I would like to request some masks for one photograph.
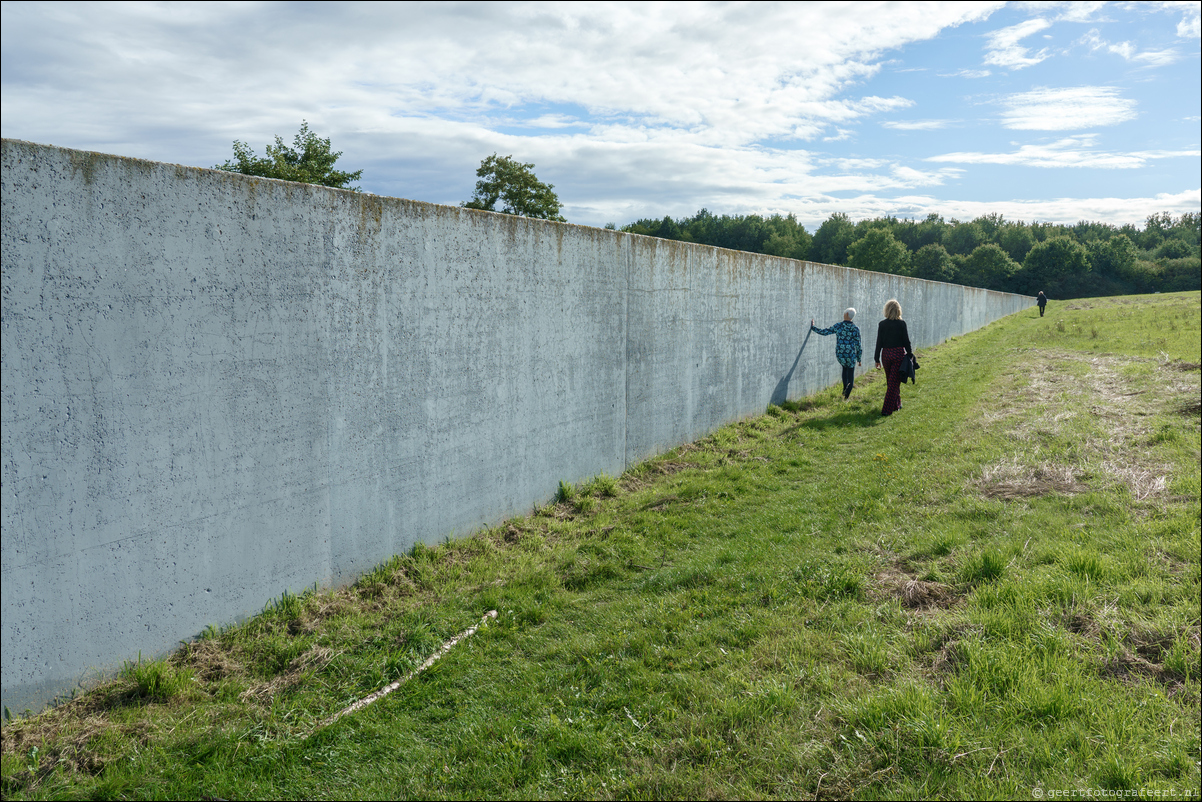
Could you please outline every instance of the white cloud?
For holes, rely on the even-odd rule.
[[[947,127],[950,121],[946,120],[911,120],[907,121],[884,121],[880,123],[882,127],[894,130],[930,130],[941,129]]]
[[[890,162],[886,159],[874,158],[839,158],[828,161],[832,164],[842,170],[871,170],[889,166]]]
[[[1108,4],[1104,2],[1071,2],[1066,4],[1041,4],[1041,8],[1046,8],[1050,5],[1057,5],[1062,11],[1056,16],[1057,21],[1080,22],[1088,22],[1094,20],[1094,14]]]
[[[1202,187],[1176,193],[1159,193],[1153,196],[1131,197],[1024,199],[979,202],[971,201],[942,201],[924,196],[897,198],[893,202],[899,206],[905,204],[912,210],[908,215],[919,219],[932,211],[947,218],[970,219],[995,212],[1012,221],[1038,221],[1067,224],[1085,220],[1121,225],[1144,220],[1152,214],[1167,211],[1175,216],[1196,211],[1202,204]],[[874,198],[875,203],[864,203],[864,207],[886,209],[890,205]],[[849,213],[853,220],[857,215]]]
[[[1180,53],[1174,48],[1158,50],[1146,50],[1141,52],[1134,43],[1127,41],[1112,44],[1102,38],[1098,29],[1093,29],[1081,38],[1080,42],[1089,46],[1092,53],[1101,50],[1118,55],[1127,61],[1142,62],[1150,66],[1165,66],[1178,60]]]
[[[852,220],[869,219],[888,215],[921,220],[931,213],[942,215],[946,219],[970,220],[983,215],[997,213],[1009,220],[1071,224],[1084,219],[1117,225],[1142,221],[1152,214],[1167,211],[1176,216],[1195,211],[1202,205],[1202,188],[1176,193],[1162,193],[1151,196],[1117,197],[1064,197],[1048,199],[1021,199],[994,201],[949,200],[927,195],[906,195],[883,197],[868,193],[851,197],[815,196],[793,201],[786,205],[769,205],[753,210],[761,214],[793,213],[811,232],[834,212],[845,212]]]
[[[942,168],[936,171],[923,171],[901,165],[895,165],[891,171],[895,179],[904,187],[939,185],[943,184],[946,179],[958,177],[964,172],[957,168]]]
[[[1011,95],[1003,101],[1007,109],[1001,114],[1004,126],[1011,129],[1030,130],[1062,130],[1092,128],[1119,124],[1135,118],[1136,101],[1119,97],[1117,89],[1110,87],[1084,86],[1059,89],[1041,88],[1028,92]]]
[[[925,161],[967,164],[994,164],[1049,168],[1132,169],[1145,166],[1149,160],[1168,158],[1195,157],[1202,155],[1202,151],[1197,150],[1167,151],[1110,152],[1097,149],[1097,135],[1084,135],[1075,137],[1069,137],[1045,144],[1023,145],[1011,153],[956,152],[929,157]]]
[[[1198,38],[1202,37],[1202,18],[1196,3],[1180,4],[1186,7],[1186,14],[1176,28],[1176,35],[1181,38]]]
[[[1107,44],[1099,40],[1098,44],[1094,48],[1095,50],[1104,47],[1110,52],[1118,55],[1127,60],[1131,60],[1136,53],[1136,48],[1131,42],[1122,42],[1118,44]]]
[[[1033,66],[1049,57],[1046,49],[1032,55],[1028,55],[1028,48],[1018,45],[1022,39],[1050,27],[1052,23],[1042,18],[1034,18],[1012,26],[995,31],[988,35],[987,53],[984,63],[1015,70]]]
[[[1144,62],[1151,66],[1165,66],[1177,61],[1180,56],[1179,52],[1173,48],[1162,50],[1139,52],[1132,57],[1132,60]]]
[[[953,73],[939,73],[939,77],[960,77],[972,79],[988,77],[992,75],[992,71],[986,69],[980,70],[962,69]]]
[[[5,5],[5,62],[22,61],[23,79],[5,73],[5,129],[18,119],[34,138],[62,141],[55,130],[173,128],[194,142],[206,133],[226,151],[232,137],[261,142],[305,117],[319,130],[357,126],[388,129],[390,118],[431,115],[446,119],[483,120],[498,112],[511,114],[532,104],[550,105],[546,122],[584,116],[612,131],[615,126],[686,128],[710,144],[738,144],[769,139],[811,139],[875,114],[909,105],[904,97],[846,96],[880,69],[880,55],[964,22],[986,17],[996,5],[875,7],[862,12],[821,4],[758,4],[753,7],[702,4],[638,5],[603,3],[564,6],[517,3],[466,7],[449,4],[299,6]]]

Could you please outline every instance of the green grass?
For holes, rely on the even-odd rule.
[[[1034,308],[920,354],[923,366],[898,415],[880,418],[880,374],[865,375],[848,405],[835,388],[767,411],[613,477],[559,485],[556,501],[525,517],[438,547],[417,546],[343,590],[283,596],[250,623],[210,633],[166,661],[131,664],[119,678],[41,716],[13,720],[3,730],[3,793],[6,798],[234,798],[683,797],[1030,798],[1033,789],[1136,789],[1196,799],[1200,784],[1200,560],[1199,293],[1054,303],[1041,320]],[[324,728],[323,719],[401,677],[492,608],[500,616],[389,696]]]

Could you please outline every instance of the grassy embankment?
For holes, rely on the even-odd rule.
[[[121,678],[41,716],[10,722],[3,730],[3,794],[6,798],[739,797],[1029,797],[1035,788],[1149,789],[1198,797],[1200,752],[1199,675],[1200,561],[1199,293],[1054,303],[1044,319],[1033,309],[928,351],[901,413],[882,420],[880,374],[866,376],[847,406],[833,390],[726,428],[614,478],[561,490],[562,501],[497,528],[395,558],[347,590],[284,597],[257,619],[194,643],[168,661],[130,665]],[[491,608],[500,616],[390,696],[323,729],[320,720],[399,677]]]

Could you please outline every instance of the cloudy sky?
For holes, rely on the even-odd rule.
[[[1178,214],[1202,208],[1200,3],[367,3],[19,3],[2,4],[2,136],[204,167],[229,159],[235,138],[261,152],[277,133],[290,142],[302,119],[344,153],[339,168],[364,170],[363,191],[447,204],[470,199],[479,161],[495,152],[535,164],[538,178],[555,186],[568,221],[590,225],[692,214],[704,206],[714,213],[794,213],[811,231],[829,214],[970,217],[993,211],[1017,220],[1136,222],[1159,210]]]

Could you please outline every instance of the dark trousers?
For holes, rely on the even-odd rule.
[[[889,415],[901,408],[900,389],[900,366],[907,352],[904,347],[884,348],[881,353],[881,363],[886,375],[887,389],[882,409],[882,415]]]
[[[1045,305],[1041,304],[1039,306],[1039,311],[1040,317],[1044,316],[1045,309]]]
[[[843,396],[845,399],[849,397],[851,392],[854,387],[855,367],[842,366],[842,379],[844,387]]]

